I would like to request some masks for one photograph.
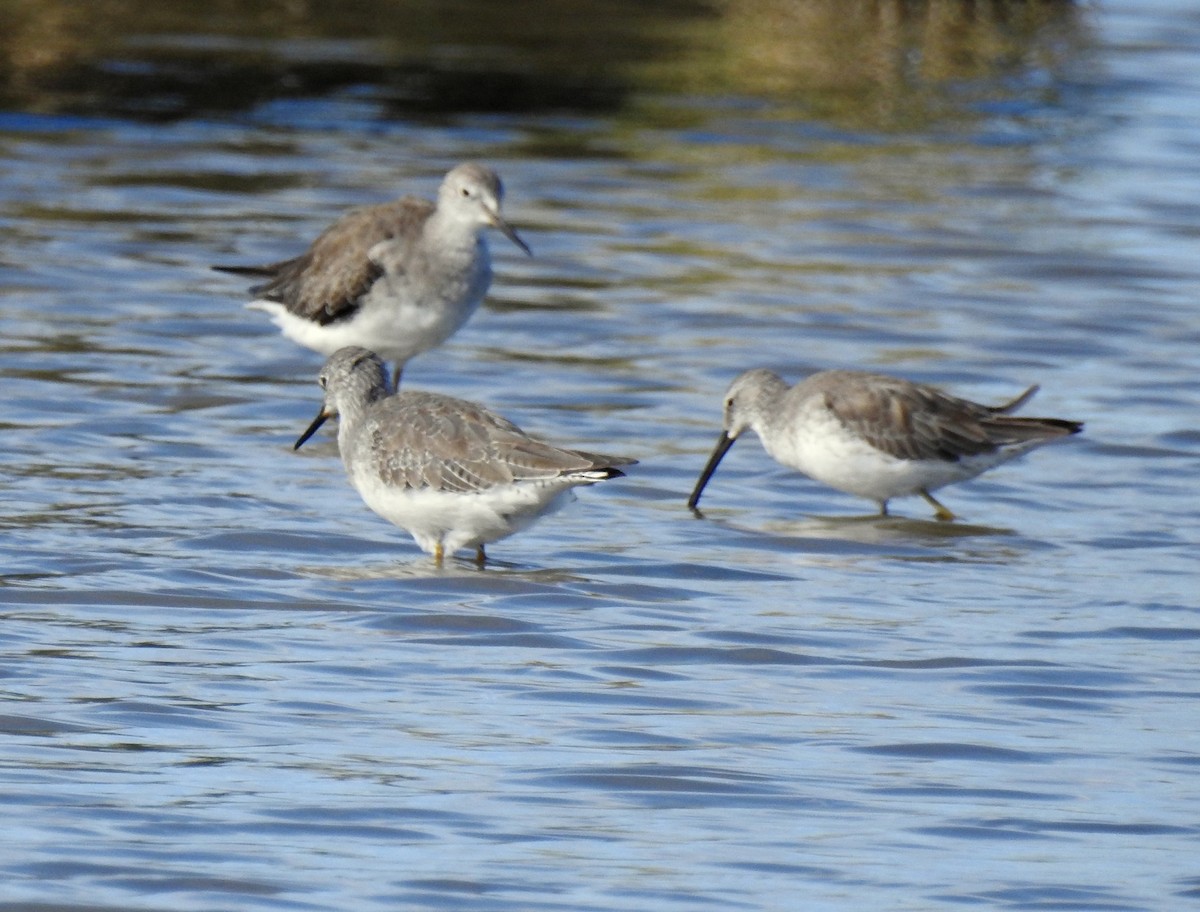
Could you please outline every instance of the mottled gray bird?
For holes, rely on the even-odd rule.
[[[509,421],[479,405],[440,394],[414,391],[391,392],[382,361],[373,353],[357,346],[336,351],[322,369],[318,379],[326,394],[318,416],[294,444],[297,449],[331,416],[339,415],[338,448],[351,483],[374,512],[411,533],[420,547],[441,563],[445,555],[464,548],[476,548],[476,562],[485,562],[484,544],[515,534],[574,498],[570,489],[623,475],[617,467],[635,464],[634,459],[559,448],[532,438]]]

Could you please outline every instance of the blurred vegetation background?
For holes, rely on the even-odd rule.
[[[170,119],[243,110],[272,99],[364,90],[390,115],[432,116],[463,111],[620,111],[636,95],[671,93],[764,97],[801,105],[808,116],[883,130],[917,127],[1013,80],[1027,89],[1054,91],[1061,67],[1087,43],[1087,8],[1059,0],[510,0],[205,0],[0,0],[0,104],[9,111]]]

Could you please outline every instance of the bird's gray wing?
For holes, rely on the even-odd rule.
[[[380,476],[389,485],[460,493],[484,491],[495,486],[521,481],[548,480],[578,472],[595,471],[618,475],[614,467],[634,462],[617,456],[612,458],[555,447],[530,437],[512,422],[474,403],[434,394],[402,392],[380,404],[371,414],[371,432],[373,450],[380,455]]]
[[[961,458],[994,451],[998,445],[989,428],[994,413],[987,407],[946,394],[934,388],[893,378],[872,377],[868,383],[844,384],[825,393],[825,405],[848,428],[879,450],[900,459],[957,461]]]
[[[384,270],[369,257],[369,252],[379,242],[399,237],[415,237],[434,209],[433,203],[414,197],[408,197],[393,202],[350,210],[322,233],[304,254],[266,267],[250,267],[268,279],[250,290],[261,298],[281,303],[292,313],[324,325],[348,316],[356,310],[361,298]]]

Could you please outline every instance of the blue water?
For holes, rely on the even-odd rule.
[[[1200,550],[1200,324],[1198,311],[1200,16],[1185,3],[1082,6],[1060,60],[964,90],[951,113],[876,127],[816,114],[788,97],[688,88],[635,92],[618,108],[397,117],[371,89],[267,100],[249,110],[166,120],[15,109],[0,115],[1,330],[0,745],[0,910],[534,910],[1181,909],[1200,899]],[[405,383],[479,400],[557,443],[637,456],[628,478],[584,490],[570,509],[493,548],[484,571],[464,559],[437,570],[406,534],[368,512],[345,480],[330,436],[293,454],[291,444],[319,407],[318,357],[282,339],[213,262],[263,262],[293,254],[344,208],[409,192],[431,195],[442,172],[465,158],[491,162],[507,182],[507,213],[537,254],[531,260],[495,237],[496,279],[488,304],[451,343],[410,363]],[[731,377],[755,365],[792,377],[830,366],[885,370],[998,402],[1036,381],[1043,388],[1028,411],[1086,421],[1086,433],[941,494],[961,522],[931,523],[923,501],[896,501],[891,518],[776,466],[750,438],[731,450],[694,518],[683,503],[720,430],[720,398]]]

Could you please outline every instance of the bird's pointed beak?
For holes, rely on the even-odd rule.
[[[295,443],[293,449],[297,450],[307,441],[312,437],[328,418],[332,417],[332,413],[328,412],[323,405],[321,410],[305,431],[301,435]]]
[[[702,492],[722,459],[738,438],[730,436],[728,432],[723,431],[720,436],[709,460],[701,474],[686,505],[691,509],[696,511]]]
[[[532,256],[532,252],[528,246],[519,236],[513,226],[496,211],[490,209],[489,206],[488,213],[492,226],[501,231],[501,233],[528,256]]]

